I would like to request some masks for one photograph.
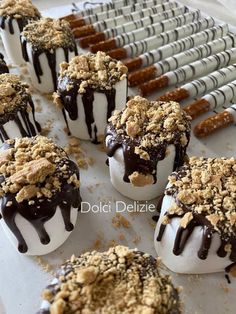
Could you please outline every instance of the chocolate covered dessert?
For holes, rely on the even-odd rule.
[[[81,139],[90,140],[97,143],[99,136],[104,134],[104,130],[108,120],[115,109],[122,109],[126,103],[127,93],[127,69],[122,62],[114,60],[101,51],[94,54],[89,53],[85,55],[81,55],[74,58],[68,63],[62,63],[58,83],[58,89],[54,99],[56,104],[62,109],[68,128],[73,135]]]
[[[23,55],[24,59],[27,63],[33,86],[40,91],[44,93],[49,93],[55,91],[57,87],[57,78],[59,70],[59,64],[65,61],[67,62],[77,54],[77,48],[73,34],[70,28],[69,23],[64,20],[53,19],[49,18],[43,18],[38,21],[30,23],[25,27],[21,35],[22,47]]]
[[[29,255],[38,255],[47,254],[63,244],[75,226],[78,211],[81,201],[79,187],[79,171],[75,163],[70,160],[63,149],[54,144],[52,140],[41,136],[38,136],[30,138],[12,139],[5,142],[0,148],[0,222],[6,234],[12,243],[20,253],[25,253]]]
[[[32,100],[31,96],[28,91],[28,85],[21,82],[19,76],[7,73],[5,74],[0,74],[0,142],[3,142],[8,139],[17,137],[34,136],[41,130],[40,124],[35,120],[35,111],[34,104]]]
[[[218,158],[191,157],[188,163],[172,174],[169,178],[169,183],[165,192],[161,210],[161,216],[157,225],[155,235],[155,246],[158,254],[169,269],[181,273],[205,273],[222,271],[229,266],[236,263],[236,159]]]
[[[7,65],[6,64],[5,59],[4,61],[4,57],[0,52],[0,74],[7,73],[9,73],[9,70]]]
[[[39,314],[59,313],[61,314],[78,313],[84,313],[88,314],[97,313],[122,314],[152,314],[156,313],[165,314],[177,314],[182,313],[181,304],[179,297],[179,289],[174,287],[169,277],[160,275],[158,261],[151,256],[142,252],[122,246],[111,247],[108,251],[102,253],[94,251],[83,254],[78,257],[73,256],[66,263],[62,265],[57,275],[52,284],[47,287],[43,292],[43,297],[44,301]]]
[[[28,21],[36,20],[41,17],[40,13],[37,8],[33,5],[31,0],[4,0],[0,2],[0,32],[4,47],[9,58],[12,62],[16,64],[20,64],[24,63],[24,61],[21,50],[20,34],[25,26],[30,22]]]
[[[178,103],[174,102],[165,102],[149,101],[139,96],[136,96],[127,102],[125,109],[118,111],[110,118],[109,123],[106,129],[106,144],[111,180],[114,187],[122,194],[135,200],[150,200],[162,194],[168,178],[172,171],[183,164],[185,158],[190,136],[190,117],[183,111]]]

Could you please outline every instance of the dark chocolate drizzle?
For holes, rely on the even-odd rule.
[[[32,46],[32,57],[34,69],[38,80],[38,83],[41,83],[41,77],[43,74],[39,58],[42,53],[45,53],[51,73],[53,82],[54,89],[56,92],[57,88],[57,80],[58,74],[56,70],[57,65],[56,58],[56,49],[47,50]],[[69,52],[74,52],[76,56],[77,55],[78,55],[77,47],[75,43],[74,44],[74,45],[70,47],[59,47],[64,50],[65,60],[67,62],[69,62]],[[29,63],[29,58],[27,50],[27,40],[23,37],[21,37],[22,50],[22,54],[25,61]]]
[[[201,244],[198,250],[198,257],[203,260],[207,258],[209,250],[211,246],[212,238],[213,234],[217,232],[213,226],[210,222],[203,214],[199,214],[192,212],[193,218],[185,228],[181,226],[178,228],[174,242],[173,253],[178,256],[182,253],[188,240],[194,231],[195,227],[201,227],[202,231],[202,235]],[[219,234],[221,241],[221,243],[216,253],[220,257],[226,257],[227,253],[225,249],[226,244],[231,244],[232,249],[229,255],[230,261],[236,262],[236,238],[234,234],[230,236],[225,234]],[[166,192],[167,195],[170,195],[175,198],[177,205],[183,208],[184,213],[181,215],[165,213],[168,219],[179,218],[183,217],[185,213],[189,211],[187,207],[177,200],[175,195],[170,188]],[[161,224],[158,235],[156,240],[159,242],[161,241],[165,231],[167,224]]]
[[[114,126],[110,123],[107,127],[105,132],[105,136],[111,136],[107,143],[107,154],[110,158],[114,155],[117,149],[122,148],[123,152],[125,168],[125,172],[123,178],[124,182],[130,182],[129,177],[133,172],[137,171],[145,175],[148,174],[152,174],[154,179],[155,184],[157,180],[156,172],[157,166],[158,161],[165,159],[167,147],[172,144],[175,146],[175,158],[174,162],[173,171],[179,167],[183,165],[186,155],[186,151],[190,137],[190,130],[186,131],[187,143],[185,146],[181,146],[178,139],[178,132],[176,132],[174,139],[170,142],[164,141],[158,145],[154,147],[149,148],[147,151],[150,157],[150,160],[145,160],[139,157],[139,155],[135,154],[135,147],[140,145],[139,142],[139,138],[135,139],[125,138],[121,135],[118,135]]]
[[[115,103],[116,91],[113,87],[111,90],[103,90],[97,89],[95,90],[91,88],[86,88],[86,92],[82,94],[82,101],[84,109],[86,123],[89,136],[92,142],[96,144],[99,143],[97,135],[97,129],[94,118],[93,110],[94,110],[93,106],[94,98],[94,92],[103,93],[105,94],[107,101],[107,120],[110,118],[115,108]],[[68,129],[69,129],[68,122],[65,115],[65,110],[67,111],[69,116],[71,120],[77,120],[78,118],[77,96],[81,81],[64,76],[65,77],[59,77],[58,82],[58,92],[61,101],[63,105],[63,113]],[[71,86],[70,90],[67,89],[67,85]]]
[[[39,123],[39,122],[36,121],[35,116],[35,109],[34,104],[29,94],[26,94],[25,97],[22,102],[22,107],[21,105],[16,107],[11,111],[10,112],[6,112],[2,115],[0,117],[0,140],[3,142],[9,139],[9,137],[5,129],[4,128],[4,124],[10,121],[14,121],[18,127],[19,130],[22,137],[29,137],[34,136],[41,131],[41,127]],[[31,108],[32,112],[32,116],[34,124],[30,121],[28,109],[27,111],[27,103]],[[21,118],[24,122],[24,126],[22,123]],[[21,119],[19,118],[20,115]]]
[[[5,222],[18,241],[18,248],[19,252],[24,253],[28,250],[27,244],[15,222],[15,218],[17,214],[22,216],[33,225],[38,234],[41,243],[45,245],[50,242],[50,238],[44,227],[44,224],[53,217],[58,207],[60,208],[66,231],[72,231],[74,227],[70,220],[71,207],[80,209],[81,199],[79,189],[72,184],[67,183],[67,179],[62,180],[62,186],[61,191],[55,193],[52,198],[48,199],[45,197],[39,199],[35,198],[33,200],[35,204],[29,205],[28,201],[23,201],[22,203],[18,203],[15,198],[16,195],[12,193],[8,193],[3,197],[1,198],[0,205],[0,211],[1,213],[0,218],[4,219]],[[76,174],[79,180],[79,172],[78,168],[74,162],[68,159],[63,162],[68,164],[71,175]],[[1,146],[0,150],[5,150],[12,147],[6,143]],[[4,177],[0,176],[0,182],[4,182]],[[13,203],[9,206],[6,205],[9,201]],[[60,171],[60,164],[57,171]]]
[[[9,73],[9,70],[4,59],[4,57],[0,52],[0,74],[7,73]]]

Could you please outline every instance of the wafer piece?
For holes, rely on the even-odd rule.
[[[173,55],[184,51],[199,45],[204,44],[212,40],[225,36],[228,32],[228,27],[227,23],[222,25],[218,26],[207,29],[203,31],[198,30],[197,33],[187,37],[163,46],[157,49],[152,50],[146,53],[142,54],[138,57],[130,60],[125,63],[129,70],[133,70],[150,65]],[[201,27],[202,21],[198,21],[200,22],[188,24],[192,27],[197,24]],[[135,60],[134,64],[140,65],[135,67],[133,65],[133,60]],[[139,59],[139,62],[135,61]]]
[[[204,120],[195,126],[194,131],[195,136],[201,138],[205,137],[216,131],[231,125],[236,122],[236,104],[233,105],[222,112],[216,114]]]
[[[220,106],[230,103],[235,97],[236,95],[236,80],[228,84],[223,86],[220,88],[204,96],[200,99],[192,103],[184,108],[185,111],[194,119],[201,115],[202,114],[211,110],[213,110]]]
[[[174,29],[179,26],[187,24],[196,20],[200,18],[200,11],[191,11],[193,12],[186,13],[180,16],[169,19],[150,25],[149,26],[137,29],[130,32],[124,33],[115,37],[114,38],[116,42],[116,48],[123,47],[123,46],[132,42],[144,39],[169,30]],[[91,51],[94,52],[99,51],[97,50],[102,48],[99,45],[99,49],[96,45],[96,44],[91,46]],[[106,41],[104,41],[105,45]]]
[[[181,83],[190,79],[196,77],[209,73],[217,69],[219,69],[235,62],[236,62],[236,48],[232,48],[232,49],[221,52],[206,58],[201,59],[179,68],[177,70],[168,72],[161,76],[155,79],[140,85],[139,89],[142,95],[145,96],[157,91],[161,88]],[[162,83],[165,82],[165,85]]]
[[[191,49],[175,55],[172,57],[167,58],[141,70],[134,72],[129,75],[129,85],[132,87],[138,85],[161,75],[169,71],[175,70],[180,67],[189,63],[203,58],[218,52],[223,51],[230,48],[234,46],[235,36],[227,36],[223,38],[217,39],[207,44],[202,45],[195,47]]]
[[[234,64],[229,66],[218,71],[215,71],[208,75],[200,78],[189,83],[182,85],[181,88],[174,89],[173,91],[164,94],[157,100],[165,101],[169,101],[171,100],[176,101],[180,101],[189,98],[193,98],[205,94],[210,91],[230,82],[236,77],[236,64]]]
[[[94,29],[98,32],[103,32],[105,39],[109,39],[122,34],[133,31],[133,30],[146,27],[150,25],[158,23],[164,20],[170,19],[170,18],[181,15],[186,12],[186,7],[181,6],[167,11],[161,12],[143,17],[141,12],[135,12],[127,16],[120,16],[113,18],[100,22],[93,24]],[[168,7],[169,7],[171,3],[167,3]],[[165,5],[163,4],[161,8]]]

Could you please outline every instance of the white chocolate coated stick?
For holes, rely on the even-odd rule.
[[[215,71],[208,75],[200,78],[189,83],[185,84],[180,87],[161,96],[158,100],[165,101],[180,101],[184,99],[197,97],[201,95],[205,94],[210,91],[218,88],[230,82],[235,79],[236,75],[236,63],[225,68]]]
[[[153,24],[158,23],[164,20],[169,19],[173,17],[178,16],[185,13],[186,11],[185,7],[182,6],[177,8],[166,11],[140,19],[128,23],[125,21],[125,17],[122,17],[124,20],[114,27],[112,28],[109,27],[109,25],[106,29],[104,24],[101,30],[96,27],[95,27],[98,32],[104,31],[103,32],[104,34],[106,39],[117,36],[124,33],[134,31],[132,30],[143,28]]]
[[[103,3],[99,5],[99,4],[95,6],[88,9],[83,10],[76,12],[76,16],[81,17],[88,16],[86,15],[91,15],[106,11],[118,9],[123,7],[126,6],[134,4],[139,4],[144,8],[150,7],[155,5],[160,4],[164,1],[160,0],[151,0],[144,2],[142,1],[144,0],[114,0],[108,3]]]
[[[191,22],[199,18],[200,18],[200,12],[198,11],[194,11],[182,15],[182,16],[175,17],[164,21],[159,23],[154,24],[150,26],[133,31],[115,37],[114,39],[116,43],[116,47],[122,47],[126,44],[146,38],[169,30],[174,29],[180,26]]]
[[[121,33],[115,31],[118,27],[128,23],[131,25],[131,21],[132,22],[138,21],[144,24],[140,27],[144,27],[151,24],[149,20],[150,16],[153,16],[153,20],[152,24],[156,23],[164,19],[166,10],[175,10],[176,14],[168,12],[166,19],[179,14],[183,13],[187,9],[183,10],[183,6],[177,7],[176,2],[167,2],[152,8],[153,14],[151,15],[148,13],[151,11],[144,10],[146,11],[141,11],[130,13],[132,14],[118,16],[118,17],[107,19],[93,24],[93,26],[97,32],[105,31],[106,38],[113,37]],[[123,32],[128,32],[133,30],[126,27]],[[182,10],[176,10],[180,8]],[[163,15],[157,15],[161,13]]]
[[[222,112],[216,114],[202,121],[198,124],[195,126],[194,131],[195,136],[200,138],[205,137],[218,130],[225,128],[230,125],[235,124],[236,124],[236,104],[233,104],[233,105]]]
[[[194,119],[201,115],[202,114],[211,110],[213,110],[220,106],[226,105],[227,104],[234,100],[236,96],[236,80],[235,80],[228,84],[227,84],[212,92],[195,101],[184,108],[185,111]]]
[[[123,47],[126,51],[126,55],[131,58],[138,55],[142,58],[140,55],[148,51],[152,51],[154,49],[159,47],[186,37],[212,27],[214,26],[214,20],[211,18],[205,18],[207,19],[202,19],[196,22],[193,22],[189,24],[181,26],[175,29],[147,38],[143,40],[128,44]]]
[[[145,96],[165,87],[182,83],[183,82],[204,75],[213,71],[227,66],[231,64],[236,62],[236,48],[231,48],[231,49],[224,51],[208,57],[204,58],[183,66],[174,71],[168,72],[161,76],[147,82],[139,86],[141,92],[143,96]]]
[[[166,2],[162,4],[158,4],[158,5],[145,8],[145,4],[144,2],[142,3],[134,4],[117,9],[113,10],[109,10],[95,14],[86,16],[84,17],[83,18],[85,24],[92,24],[101,21],[106,20],[111,18],[115,18],[122,15],[126,17],[126,21],[131,21],[148,16],[159,13],[159,12],[164,11],[171,8],[177,7],[179,5],[175,2]],[[167,3],[170,5],[168,7]]]

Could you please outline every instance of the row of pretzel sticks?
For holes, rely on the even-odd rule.
[[[199,20],[200,16],[200,11],[196,10],[194,11],[188,12],[184,14],[164,20],[161,22],[155,23],[148,26],[139,28],[132,31],[125,31],[127,24],[124,24],[123,27],[117,27],[120,29],[124,28],[124,32],[121,34],[96,44],[90,45],[90,51],[94,53],[98,51],[107,51],[118,48],[122,47],[127,44],[137,41],[165,32],[169,30],[173,30],[178,27],[184,25],[191,23],[191,22]],[[112,33],[108,29],[107,31],[111,37]],[[128,22],[128,24],[128,29],[130,26]]]
[[[187,7],[182,6],[178,7],[173,3],[168,2],[161,5],[154,7],[138,11],[133,12],[127,15],[123,15],[108,19],[81,27],[73,29],[74,34],[77,39],[86,35],[86,40],[82,38],[79,42],[80,46],[87,47],[91,44],[97,43],[101,41],[100,37],[102,36],[103,41],[120,34],[121,30],[124,33],[135,29],[135,28],[156,23],[169,18],[185,13],[189,11]]]
[[[179,40],[172,40],[171,36],[171,42],[169,43],[164,42],[164,46],[160,45],[159,48],[151,50],[142,54],[137,57],[128,60],[124,62],[130,72],[141,69],[179,53],[208,42],[225,36],[228,34],[229,29],[227,24],[223,24],[218,26],[211,27],[206,29],[206,25],[209,24],[211,25],[211,20],[205,19],[198,22],[191,23],[188,25],[182,26],[182,29],[178,29],[174,30],[178,33]],[[195,25],[194,31],[191,35],[187,32],[189,25],[192,29]],[[170,36],[169,32],[168,36],[164,36],[164,33],[160,34],[162,38]],[[108,54],[114,56],[110,51]]]
[[[226,50],[235,46],[235,35],[229,35],[221,38],[216,39],[205,44],[197,46],[185,51],[164,59],[140,70],[135,71],[130,73],[128,78],[130,87],[133,87],[149,81],[154,80],[149,84],[151,89],[147,92],[151,93],[154,88],[155,91],[155,79],[171,71],[173,71],[181,67],[190,63],[209,56],[216,53]]]
[[[233,104],[228,108],[221,112],[215,114],[207,118],[199,123],[194,127],[193,131],[196,137],[201,138],[208,136],[213,133],[219,130],[227,127],[231,125],[236,124],[236,104]]]
[[[116,16],[121,15],[127,14],[139,9],[151,7],[163,3],[163,0],[149,0],[145,1],[141,0],[114,0],[107,3],[102,3],[87,9],[81,10],[63,17],[61,19],[66,19],[69,23],[77,21],[80,21],[82,25],[90,24],[97,21],[106,19],[107,18],[111,18]],[[169,0],[165,0],[166,3]]]
[[[139,85],[139,90],[142,96],[146,96],[150,94],[166,87],[176,85],[188,80],[196,78],[212,72],[218,69],[220,69],[236,62],[236,48],[232,48],[225,51],[222,51],[218,53],[202,59],[195,61],[191,63],[178,68],[176,70],[168,72],[153,80],[151,80],[143,84]]]
[[[147,62],[152,63],[159,59],[190,48],[197,44],[205,43],[213,38],[217,38],[224,33],[228,33],[228,28],[226,25],[221,31],[221,28],[214,29],[214,19],[210,18],[205,18],[176,28],[138,41],[127,44],[120,48],[108,51],[106,53],[117,60],[129,58],[128,61],[124,61],[130,71],[140,66],[145,66]],[[201,35],[203,37],[194,34],[197,34],[205,30],[207,31]],[[132,59],[131,58],[136,56],[140,56]]]
[[[137,18],[137,20],[129,21],[126,16],[118,17],[119,21],[112,19],[111,20],[108,27],[108,21],[103,23],[98,23],[94,26],[93,24],[93,32],[96,28],[96,33],[91,35],[87,35],[78,41],[80,47],[85,48],[90,47],[91,51],[94,52],[101,47],[104,52],[106,48],[107,49],[116,48],[119,43],[119,37],[116,39],[117,36],[124,34],[129,33],[138,29],[144,28],[151,25],[156,26],[157,23],[160,23],[171,18],[176,17],[188,12],[188,8],[182,6],[176,8],[161,12],[155,13],[157,14],[147,16],[143,18]],[[81,29],[72,30],[76,38],[82,34],[87,33],[87,31],[81,28]],[[142,15],[141,12],[136,12],[132,15]],[[111,24],[114,24],[113,28]]]

